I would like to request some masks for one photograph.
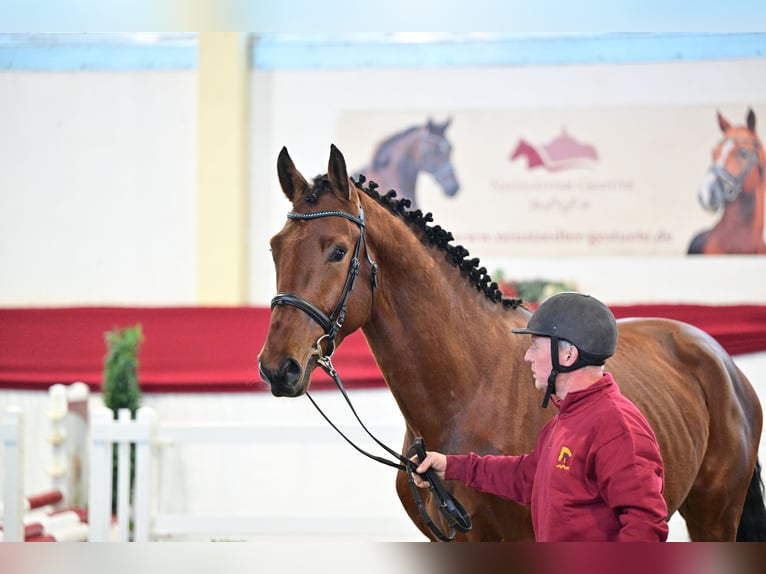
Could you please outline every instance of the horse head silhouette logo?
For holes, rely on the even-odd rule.
[[[522,138],[517,143],[510,157],[510,162],[524,156],[527,160],[527,170],[541,168],[549,172],[555,172],[583,168],[591,168],[598,160],[598,153],[595,147],[589,144],[581,143],[567,134],[565,129],[562,129],[562,133],[548,143],[537,146],[531,144]]]
[[[557,460],[560,463],[556,465],[556,469],[557,468],[569,471],[570,469],[570,462],[573,455],[572,451],[566,446],[562,446]]]

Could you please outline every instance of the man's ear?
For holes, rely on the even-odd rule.
[[[573,345],[569,345],[566,350],[564,354],[564,359],[562,362],[564,366],[570,366],[574,364],[577,360],[579,355],[579,351],[577,347]]]

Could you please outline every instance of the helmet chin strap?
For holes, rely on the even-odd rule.
[[[546,391],[540,408],[547,408],[551,395],[556,393],[555,380],[559,373],[571,372],[585,365],[586,364],[579,355],[575,363],[569,366],[562,366],[559,362],[558,357],[559,351],[558,347],[559,339],[555,336],[550,336],[551,346],[551,350],[552,370],[548,377]]]
[[[555,393],[555,380],[558,374],[555,368],[554,368],[549,375],[547,385],[546,391],[540,408],[547,408],[551,395]]]

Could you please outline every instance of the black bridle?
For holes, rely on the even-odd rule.
[[[271,309],[278,305],[291,305],[305,312],[323,328],[324,334],[316,342],[315,351],[320,357],[324,356],[331,357],[334,353],[336,346],[336,338],[345,320],[347,306],[350,295],[354,288],[359,271],[359,255],[363,244],[366,257],[371,269],[371,279],[373,298],[377,284],[377,266],[370,257],[364,233],[365,227],[363,208],[359,205],[360,217],[339,210],[304,213],[289,212],[286,217],[293,220],[309,220],[327,217],[341,217],[356,223],[360,228],[360,236],[356,243],[346,280],[338,302],[329,316],[312,303],[298,296],[286,293],[279,293],[271,300]],[[323,353],[321,347],[322,339],[328,339],[328,353]]]
[[[356,450],[371,459],[406,472],[414,500],[423,520],[436,537],[443,541],[451,541],[456,536],[456,530],[467,533],[472,527],[471,518],[457,500],[444,487],[436,474],[430,469],[419,475],[429,483],[429,488],[437,502],[439,510],[449,525],[449,534],[445,534],[428,515],[413,477],[416,468],[427,454],[423,437],[416,437],[405,457],[384,444],[371,433],[360,419],[330,359],[336,350],[336,337],[344,323],[349,297],[354,288],[360,267],[359,258],[362,245],[371,270],[372,301],[378,284],[376,264],[371,259],[364,234],[365,225],[363,208],[359,204],[359,216],[338,210],[303,213],[288,212],[287,218],[295,220],[309,220],[327,217],[341,217],[356,223],[360,229],[360,236],[356,244],[345,283],[337,304],[329,316],[315,305],[303,298],[289,293],[279,293],[271,300],[271,309],[279,305],[290,305],[303,311],[322,327],[324,333],[315,343],[314,353],[320,366],[333,380],[362,428],[383,449],[400,461],[399,463],[374,455],[362,449],[346,436],[327,416],[307,392],[306,395],[325,420]],[[328,353],[322,351],[322,342],[326,338]],[[415,456],[419,462],[412,462]]]

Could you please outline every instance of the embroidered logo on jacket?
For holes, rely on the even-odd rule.
[[[559,464],[556,465],[556,468],[562,469],[568,471],[570,470],[570,461],[573,454],[571,450],[567,446],[562,446],[558,459]]]

